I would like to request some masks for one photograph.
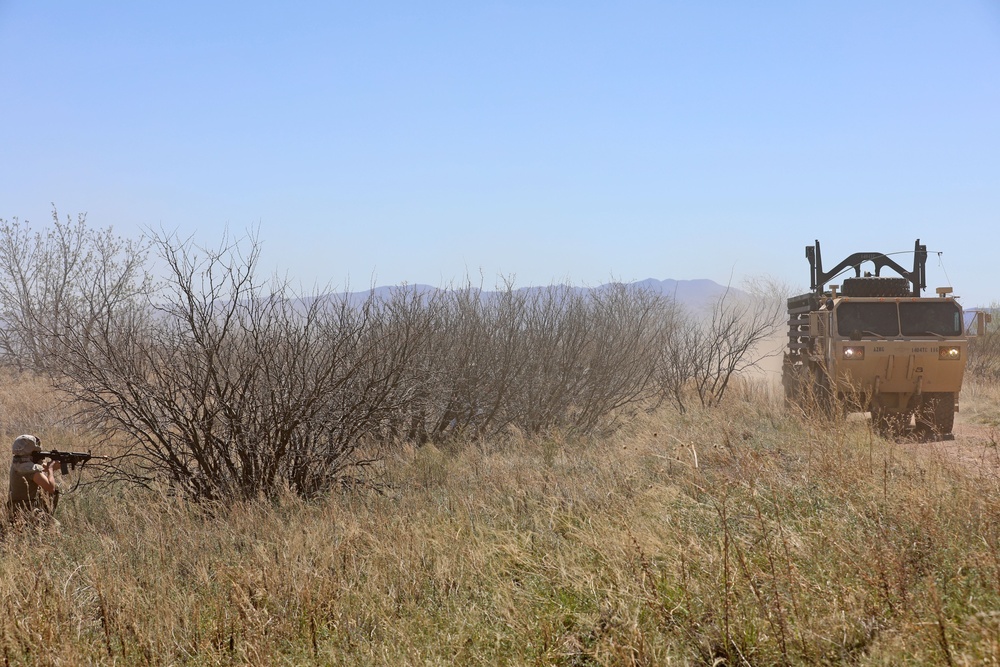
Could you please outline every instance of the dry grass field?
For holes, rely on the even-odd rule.
[[[185,665],[566,665],[997,664],[1000,660],[1000,490],[996,450],[1000,392],[973,386],[963,395],[961,423],[976,435],[949,443],[894,443],[878,437],[860,420],[833,423],[788,415],[763,386],[740,385],[721,408],[679,414],[668,409],[636,419],[614,437],[597,441],[510,434],[497,440],[387,451],[381,471],[382,491],[354,490],[307,502],[294,497],[229,506],[198,506],[151,491],[79,489],[63,498],[56,527],[7,529],[0,558],[0,643],[4,665],[140,664]],[[40,433],[46,446],[89,448],[83,437],[65,430],[62,410],[41,384],[13,377],[0,393],[4,443],[24,431]]]

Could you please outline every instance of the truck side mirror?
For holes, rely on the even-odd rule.
[[[814,311],[809,313],[809,336],[814,337],[825,335],[824,317],[825,313],[824,313]]]

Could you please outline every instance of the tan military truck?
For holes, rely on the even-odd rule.
[[[819,241],[805,249],[811,268],[811,292],[788,299],[789,344],[784,357],[782,378],[787,403],[800,406],[814,402],[832,414],[870,410],[874,426],[885,434],[898,434],[909,428],[915,417],[914,429],[923,434],[950,438],[968,355],[968,343],[963,312],[950,287],[938,287],[936,296],[924,297],[927,250],[918,239],[915,244],[913,270],[908,271],[884,253],[864,252],[852,254],[829,271],[823,272]],[[828,281],[853,267],[854,275],[826,288]],[[862,275],[861,266],[870,261],[876,272]],[[880,276],[883,268],[893,269],[899,277]]]

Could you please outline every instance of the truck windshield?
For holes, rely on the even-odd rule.
[[[901,327],[903,336],[939,335],[944,336],[957,336],[962,334],[962,322],[960,309],[954,302],[948,301],[938,302],[901,302],[899,306]]]
[[[839,304],[836,309],[837,329],[839,335],[847,337],[878,336],[935,336],[950,337],[962,335],[962,321],[961,310],[954,301],[905,302],[892,302],[848,302]]]
[[[839,304],[836,309],[837,327],[840,336],[855,337],[875,335],[880,336],[899,336],[899,326],[896,303],[876,302],[848,302]]]

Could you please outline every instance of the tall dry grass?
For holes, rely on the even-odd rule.
[[[0,560],[0,642],[5,663],[18,664],[644,665],[687,664],[986,664],[1000,660],[1000,490],[993,466],[971,466],[950,455],[946,443],[914,444],[881,440],[862,421],[834,422],[788,418],[763,386],[745,385],[721,409],[678,414],[667,410],[635,422],[614,437],[598,441],[508,434],[504,439],[403,449],[384,462],[385,492],[354,491],[307,503],[290,495],[278,501],[207,507],[147,492],[78,490],[59,505],[60,526],[7,531]],[[0,406],[7,434],[33,429],[28,418],[12,427],[16,411],[45,405],[44,391],[5,389]],[[57,408],[44,408],[52,438],[60,438]],[[36,403],[21,399],[38,391]]]

